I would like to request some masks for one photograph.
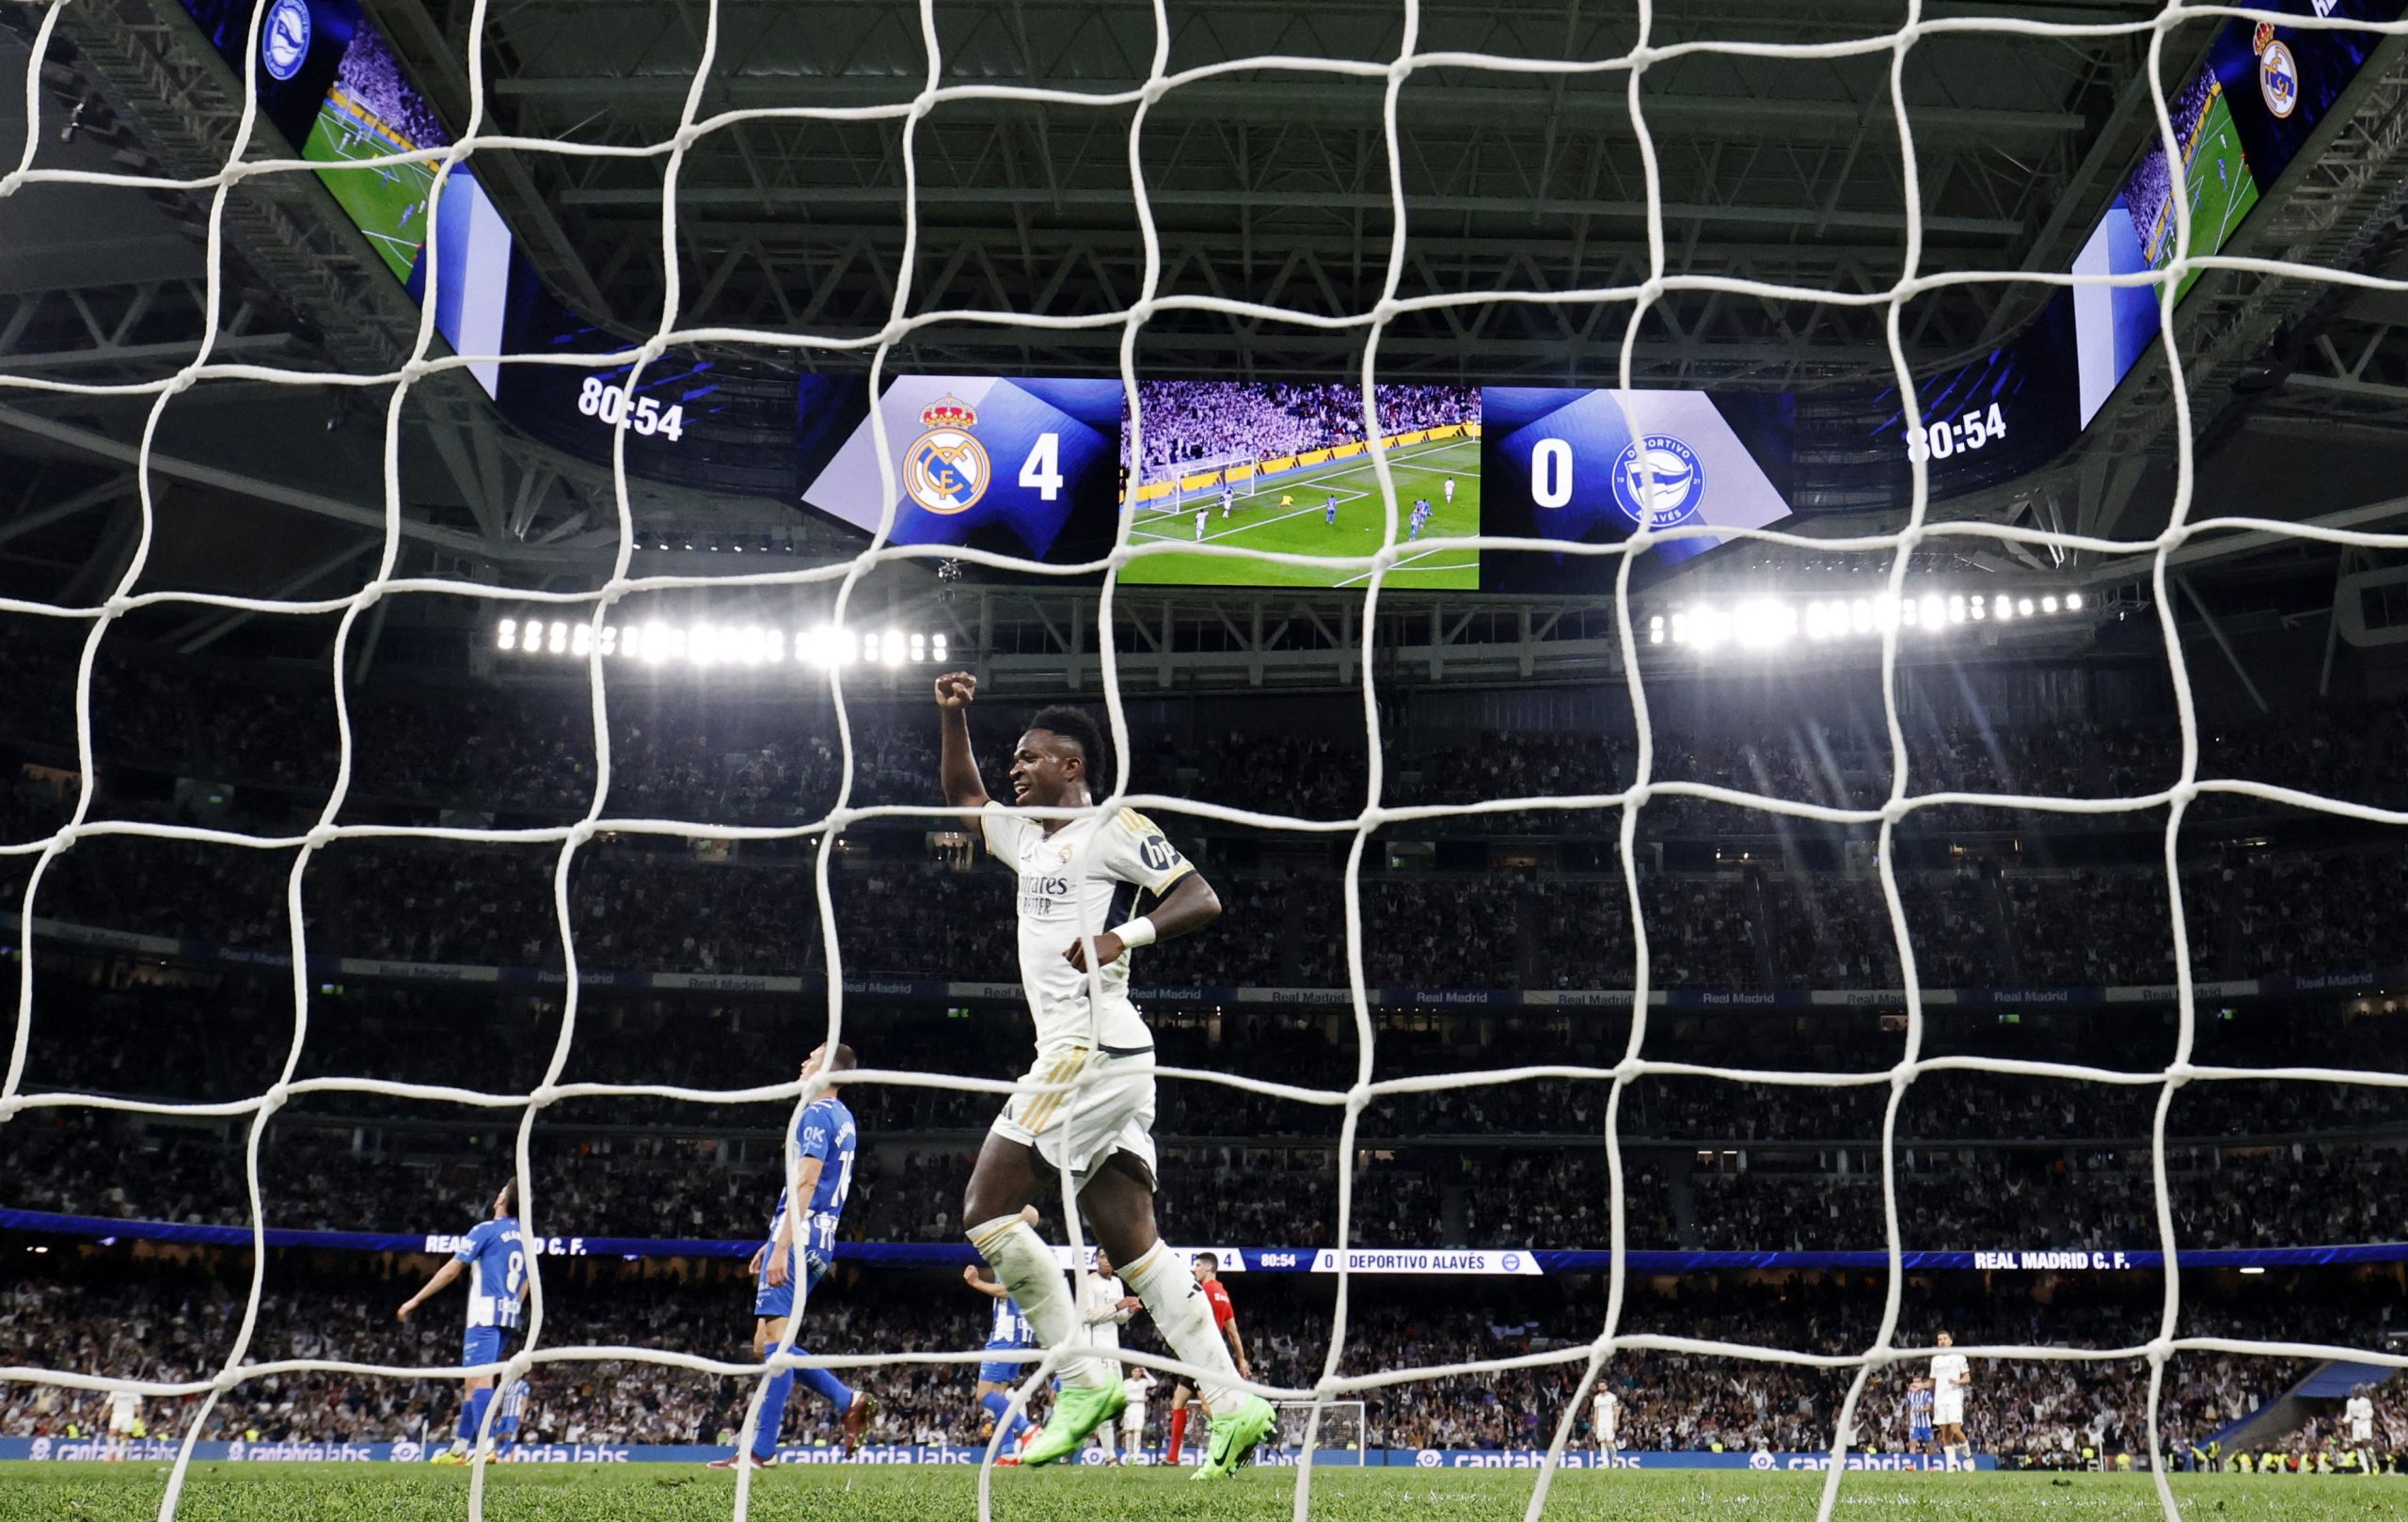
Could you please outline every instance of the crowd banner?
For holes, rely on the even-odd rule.
[[[1489,1249],[1434,1245],[1422,1248],[1349,1248],[1344,1268],[1351,1274],[1438,1276],[1526,1276],[1608,1273],[1612,1255],[1600,1249]],[[2020,1273],[2157,1272],[2163,1264],[2160,1248],[2098,1249],[2033,1245],[1991,1250],[1909,1251],[1902,1255],[1903,1269]],[[0,1209],[0,1230],[99,1241],[144,1241],[247,1248],[254,1239],[250,1227],[116,1219],[18,1209]],[[1629,1272],[1657,1275],[1774,1269],[1887,1269],[1884,1251],[1702,1251],[1649,1249],[1624,1252]],[[2408,1242],[2183,1250],[2184,1268],[2284,1268],[2408,1262]],[[537,1255],[627,1259],[749,1258],[761,1245],[761,1239],[637,1238],[546,1234],[530,1239]],[[268,1227],[263,1235],[269,1248],[310,1248],[449,1256],[461,1240],[454,1234],[317,1230]],[[1339,1272],[1339,1252],[1321,1246],[1236,1246],[1208,1244],[1172,1247],[1182,1258],[1212,1252],[1223,1272],[1331,1275]],[[834,1260],[894,1269],[956,1268],[978,1260],[967,1243],[838,1243],[832,1248]],[[1067,1248],[1055,1249],[1067,1267]]]

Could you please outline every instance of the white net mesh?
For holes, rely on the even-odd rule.
[[[1279,1425],[1273,1442],[1287,1453],[1302,1456],[1308,1446],[1320,1452],[1352,1451],[1359,1453],[1367,1445],[1366,1405],[1362,1401],[1330,1401],[1321,1402],[1278,1402]]]
[[[2346,1351],[2304,1343],[2178,1337],[2178,1252],[2165,1171],[2166,1114],[2183,1084],[2234,1078],[2403,1084],[2407,1079],[2323,1068],[2212,1069],[2193,1064],[2192,964],[2175,852],[2186,808],[2220,792],[2376,823],[2408,824],[2406,816],[2264,784],[2198,776],[2199,737],[2169,595],[2167,556],[2206,532],[2245,530],[2357,547],[2408,549],[2408,537],[2249,518],[2191,519],[2195,440],[2173,316],[2177,281],[2204,270],[2242,270],[2401,292],[2408,284],[2303,264],[2194,254],[2191,205],[2173,196],[2174,257],[2162,268],[2121,277],[1922,272],[1925,229],[1905,65],[1926,39],[1976,32],[2051,38],[2147,35],[2157,134],[2170,159],[2179,158],[2164,89],[2164,41],[2183,18],[2260,13],[2175,3],[2132,22],[2067,24],[2024,17],[1926,16],[1912,0],[1895,29],[1835,43],[1697,41],[1656,47],[1649,0],[1637,0],[1638,40],[1625,54],[1573,61],[1419,51],[1419,10],[1405,0],[1401,48],[1390,61],[1270,55],[1169,72],[1171,20],[1157,3],[1150,71],[1141,88],[1113,93],[948,83],[934,0],[922,0],[927,82],[907,103],[702,113],[721,32],[720,6],[705,7],[699,58],[673,136],[638,150],[485,134],[485,5],[473,8],[463,51],[471,107],[452,146],[361,162],[433,165],[437,183],[479,151],[659,155],[664,289],[657,330],[626,352],[507,362],[634,366],[626,389],[673,345],[713,343],[866,356],[885,515],[869,545],[851,561],[742,578],[749,584],[830,583],[840,621],[864,577],[883,562],[947,557],[1050,577],[1106,573],[1095,635],[1119,772],[1099,811],[1130,805],[1277,830],[1349,833],[1344,927],[1360,1068],[1354,1085],[1324,1092],[1196,1070],[1162,1070],[1170,1081],[1220,1084],[1342,1111],[1338,1155],[1353,1156],[1365,1106],[1392,1093],[1558,1077],[1610,1082],[1603,1139],[1610,1179],[1613,1261],[1605,1324],[1591,1344],[1506,1359],[1344,1376],[1349,1275],[1338,1273],[1334,1329],[1320,1377],[1306,1390],[1256,1387],[1263,1395],[1312,1403],[1298,1443],[1344,1441],[1339,1408],[1359,1428],[1361,1392],[1407,1382],[1545,1365],[1582,1367],[1528,1502],[1538,1516],[1559,1457],[1607,1359],[1621,1350],[1661,1350],[1852,1372],[1830,1450],[1837,1459],[1857,1440],[1859,1405],[1874,1372],[1919,1355],[1897,1345],[1902,1248],[1894,1141],[1899,1104],[1917,1076],[1941,1068],[2156,1088],[2155,1229],[2166,1257],[2160,1335],[2134,1348],[1967,1348],[1976,1357],[2147,1360],[2152,1452],[2167,1358],[2184,1349],[2318,1358]],[[1125,515],[1117,549],[1097,564],[1038,564],[991,552],[889,545],[896,496],[879,389],[893,349],[932,324],[1117,327],[1132,427],[1142,436],[1135,344],[1149,321],[1178,309],[1361,335],[1365,436],[1382,436],[1372,387],[1386,328],[1403,312],[1501,302],[1577,299],[1627,309],[1619,386],[1633,388],[1637,334],[1653,303],[1685,290],[1881,309],[1910,436],[1922,420],[1900,325],[1909,302],[1958,281],[2155,286],[2178,470],[2167,526],[2150,538],[2116,541],[1993,523],[1930,521],[1927,457],[1912,457],[1913,499],[1897,531],[1842,540],[1696,526],[1640,531],[1614,546],[1470,539],[1425,541],[1418,548],[1523,548],[1614,557],[1620,640],[1639,745],[1633,785],[1612,794],[1386,809],[1374,641],[1364,642],[1361,703],[1370,758],[1366,807],[1337,825],[1126,792],[1131,737],[1116,664],[1115,593],[1122,570],[1153,550],[1240,558],[1261,553],[1225,544],[1132,545]],[[571,861],[602,830],[704,838],[834,837],[870,814],[943,816],[943,809],[854,809],[842,669],[832,673],[848,781],[823,820],[788,832],[605,816],[612,768],[599,633],[613,606],[636,593],[724,584],[730,579],[635,575],[624,430],[613,440],[616,561],[599,591],[538,594],[462,579],[395,575],[405,518],[398,438],[410,388],[440,372],[493,365],[501,356],[434,357],[436,300],[430,291],[408,361],[383,374],[334,376],[218,360],[211,339],[170,378],[115,388],[0,373],[0,389],[148,393],[138,546],[109,595],[89,607],[0,599],[0,612],[87,622],[74,701],[81,787],[71,821],[46,839],[7,849],[33,860],[19,919],[20,945],[31,942],[36,892],[62,850],[96,834],[135,834],[241,848],[297,849],[288,886],[294,1021],[281,1081],[238,1104],[167,1105],[27,1091],[23,1080],[38,1002],[33,957],[25,956],[0,1121],[62,1104],[189,1115],[248,1115],[253,1268],[246,1313],[219,1374],[193,1384],[143,1384],[65,1370],[9,1368],[0,1376],[88,1390],[132,1387],[150,1397],[201,1395],[159,1511],[177,1513],[195,1441],[216,1397],[241,1382],[306,1368],[386,1379],[464,1372],[306,1360],[246,1364],[266,1271],[258,1163],[261,1138],[278,1109],[300,1095],[348,1091],[516,1114],[516,1178],[529,1230],[544,1229],[528,1150],[539,1115],[563,1099],[621,1096],[738,1102],[810,1098],[800,1083],[730,1090],[559,1082],[578,1029],[578,949],[568,894]],[[1658,782],[1629,594],[1636,559],[1667,540],[1736,532],[1775,545],[1888,555],[1890,594],[1903,596],[1911,553],[1941,538],[2152,557],[2151,581],[2178,705],[2182,760],[2178,783],[2147,796],[2083,799],[1915,793],[1897,711],[1897,627],[1881,631],[1884,708],[1893,764],[1889,798],[1877,810],[1845,810],[1693,782]],[[271,839],[203,828],[89,820],[95,786],[91,674],[101,642],[128,613],[172,603],[278,615],[339,615],[332,668],[342,673],[359,621],[384,598],[420,593],[575,609],[596,631],[589,670],[596,768],[586,817],[562,829],[490,830],[337,824],[353,776],[354,737],[338,678],[341,760],[330,799],[306,835]],[[1642,1075],[1678,1073],[1775,1086],[1887,1086],[1882,1181],[1889,1265],[1884,1318],[1872,1343],[1846,1356],[1624,1332],[1624,1175],[1615,1119],[1625,1086]],[[1366,848],[1383,823],[1536,807],[1620,811],[1621,860],[1638,953],[1627,1055],[1613,1067],[1529,1067],[1375,1082],[1360,882]],[[1916,809],[1965,803],[2083,815],[2166,808],[2165,861],[2179,1032],[2174,1062],[2139,1073],[2048,1062],[1924,1056],[1924,1011],[1892,848],[1895,828]],[[1770,1071],[1650,1061],[1640,1055],[1648,1025],[1648,942],[1634,847],[1643,809],[1678,795],[1808,819],[1878,827],[1880,887],[1905,982],[1906,1033],[1897,1062],[1884,1072]],[[545,1083],[523,1094],[360,1079],[294,1079],[312,1012],[302,884],[312,852],[366,835],[556,846],[554,898],[568,975],[556,1048]],[[1642,78],[1669,59],[1712,54],[1802,60],[1887,56],[1904,194],[1903,274],[1864,295],[1683,271],[1671,246]],[[1381,80],[1391,214],[1382,300],[1337,317],[1204,295],[1160,296],[1161,249],[1136,151],[1149,111],[1169,93],[1217,76],[1270,73]],[[1398,140],[1399,98],[1411,78],[1432,69],[1518,75],[1624,74],[1647,191],[1645,279],[1581,293],[1497,291],[1398,299],[1409,215]],[[157,520],[150,442],[170,400],[204,379],[392,389],[385,414],[384,548],[373,578],[349,596],[297,601],[140,591]],[[1089,319],[914,309],[910,277],[921,226],[911,190],[916,129],[942,103],[972,100],[1038,102],[1066,111],[1131,107],[1132,188],[1147,256],[1145,288],[1127,309]],[[863,339],[721,327],[682,329],[677,185],[689,148],[742,119],[899,123],[906,177],[904,255],[887,325]],[[309,162],[254,158],[255,95],[223,168],[195,182],[38,167],[39,147],[58,108],[42,92],[41,65],[69,7],[42,6],[24,90],[31,131],[0,197],[59,182],[205,193],[210,207],[206,332],[218,334],[226,291],[221,225],[235,188],[258,177],[314,173]],[[638,1359],[707,1373],[766,1375],[771,1367],[639,1348],[547,1345],[541,1266],[534,1265],[524,1346],[498,1371],[509,1381],[538,1363]],[[1385,450],[1371,450],[1384,529],[1377,552],[1319,562],[1364,573],[1367,631],[1401,549],[1398,499]],[[823,849],[816,879],[829,973],[829,1041],[844,1034],[842,971]],[[849,1081],[1009,1091],[1011,1085],[865,1069]],[[806,1360],[838,1369],[873,1362],[974,1363],[971,1353]],[[1335,1241],[1350,1242],[1354,1181],[1339,1169]],[[264,6],[252,15],[246,85],[256,86]],[[1831,1465],[1817,1515],[1830,1516],[1842,1478]],[[1296,1474],[1295,1514],[1306,1515],[1313,1472]],[[2309,15],[2265,13],[2289,27],[2337,24]],[[483,1515],[483,1464],[469,1491],[469,1515]],[[2408,1368],[2408,1356],[2350,1352],[2354,1359]],[[2161,1470],[2156,1491],[2168,1515],[2179,1514]],[[1033,1368],[1023,1396],[1058,1360]]]

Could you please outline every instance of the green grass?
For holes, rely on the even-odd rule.
[[[2220,91],[2210,103],[2204,127],[2183,170],[2191,212],[2193,256],[2218,253],[2260,197],[2225,97]],[[2175,246],[2174,228],[2167,227],[2156,267],[2163,268],[2173,261]],[[2177,292],[2178,302],[2204,272],[2194,270],[2182,281]]]
[[[342,1522],[407,1522],[466,1516],[467,1472],[414,1466],[196,1465],[177,1514],[190,1522],[280,1522],[299,1518],[339,1518]],[[1082,1468],[994,1473],[992,1515],[1000,1522],[1225,1522],[1289,1516],[1296,1473],[1291,1469],[1257,1467],[1227,1484],[1195,1485],[1180,1472]],[[1920,1522],[2146,1522],[2162,1514],[2147,1475],[1858,1475],[1846,1477],[1835,1516]],[[735,1476],[686,1466],[499,1466],[488,1478],[484,1514],[498,1522],[712,1522],[732,1516]],[[1559,1474],[1545,1515],[1570,1522],[1802,1522],[1815,1514],[1820,1475],[1727,1471],[1577,1472]],[[977,1471],[973,1467],[879,1468],[796,1466],[754,1477],[750,1515],[796,1522],[943,1522],[974,1516]],[[1339,1522],[1519,1522],[1534,1478],[1529,1471],[1316,1470],[1310,1514]],[[2408,1522],[2408,1482],[2336,1477],[2260,1478],[2176,1475],[2173,1487],[2186,1515],[2207,1522]],[[0,1522],[110,1522],[155,1515],[166,1480],[165,1466],[79,1464],[0,1464]]]
[[[369,168],[320,169],[319,177],[399,278],[406,280],[424,238],[428,201],[435,175],[429,165],[415,163]],[[330,166],[348,164],[411,150],[367,128],[361,121],[329,103],[323,106],[302,151],[306,161]]]
[[[1194,512],[1198,505],[1211,509],[1206,543],[1317,556],[1373,554],[1383,542],[1384,512],[1370,459],[1357,459],[1267,478],[1251,496],[1240,494],[1230,519],[1221,519],[1214,491],[1173,513],[1142,507],[1132,531],[1132,543],[1194,543]],[[1426,496],[1434,511],[1422,538],[1469,536],[1479,531],[1480,442],[1459,439],[1434,446],[1415,446],[1391,452],[1389,461],[1399,510],[1398,539],[1404,541],[1414,500]],[[1122,579],[1133,583],[1307,586],[1363,586],[1370,579],[1366,571],[1218,557],[1162,554],[1137,560],[1124,570]],[[1477,552],[1458,549],[1416,554],[1390,570],[1383,585],[1401,587],[1478,589]],[[1335,529],[1323,521],[1323,499],[1337,496],[1340,511]],[[1442,482],[1450,477],[1458,484],[1451,505],[1445,500]],[[1291,508],[1277,506],[1282,495],[1294,498]]]

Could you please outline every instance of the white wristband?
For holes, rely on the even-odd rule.
[[[1114,928],[1113,933],[1118,937],[1127,950],[1155,944],[1158,930],[1150,919],[1140,915]]]

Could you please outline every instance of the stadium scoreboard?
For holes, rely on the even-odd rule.
[[[607,466],[622,435],[630,473],[704,490],[775,497],[897,545],[966,547],[1057,566],[1095,564],[1117,544],[1124,513],[1146,552],[1122,569],[1131,581],[1364,585],[1366,557],[1384,544],[1388,508],[1369,452],[1386,455],[1402,548],[1387,584],[1524,593],[1596,591],[1611,584],[1618,557],[1572,550],[1673,530],[1634,571],[1645,576],[1801,511],[1904,507],[1920,470],[1935,500],[1991,488],[2043,467],[2073,446],[2161,334],[2170,267],[2187,207],[2192,256],[2216,254],[2302,152],[2381,39],[2348,24],[2396,22],[2408,0],[2274,0],[2218,26],[2204,60],[2163,95],[2171,138],[2153,132],[2066,271],[2093,283],[2054,286],[2032,321],[1988,355],[1914,377],[1912,404],[1894,383],[1784,393],[1381,384],[1377,438],[1354,387],[1351,409],[1291,383],[1170,382],[1181,404],[1149,413],[1143,378],[1134,420],[1117,377],[884,376],[874,403],[861,375],[797,374],[759,359],[673,348],[636,372],[629,335],[604,329],[545,285],[480,181],[473,152],[449,166],[372,161],[457,143],[356,0],[181,0],[212,46],[254,85],[266,120],[292,142],[476,379],[514,426],[569,453]],[[1476,534],[1561,541],[1565,551],[1477,552],[1462,544]],[[1189,551],[1196,545],[1332,560],[1325,573],[1300,562]],[[1204,517],[1195,497],[1243,491],[1244,506]]]

